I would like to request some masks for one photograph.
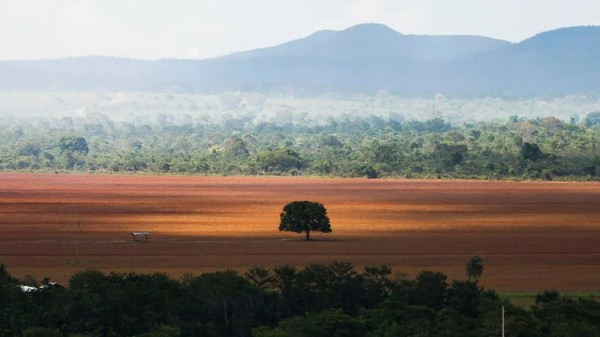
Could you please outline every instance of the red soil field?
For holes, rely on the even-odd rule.
[[[71,273],[89,268],[121,272],[166,272],[177,278],[182,274],[231,268],[242,271],[253,265],[273,266],[287,263],[298,266],[311,262],[349,261],[358,266],[386,264],[411,276],[424,269],[446,272],[451,278],[465,278],[464,266],[469,257],[477,253],[483,258],[485,268],[482,286],[507,291],[536,291],[544,289],[557,289],[563,291],[595,291],[600,289],[600,184],[594,183],[341,179],[284,177],[207,177],[185,176],[77,175],[0,173],[0,260],[14,276],[31,275],[39,279],[45,276],[66,285]],[[303,234],[278,232],[279,213],[286,203],[295,200],[320,201],[327,207],[333,230],[331,234],[313,234],[314,240],[305,243]],[[150,242],[134,242],[130,235],[131,231],[150,231]]]

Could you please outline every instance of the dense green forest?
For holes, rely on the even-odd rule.
[[[252,267],[242,274],[232,270],[212,272],[173,279],[164,274],[106,273],[95,270],[85,270],[72,275],[67,289],[46,279],[39,283],[30,278],[19,280],[9,274],[4,265],[0,265],[0,337],[119,336],[161,337],[192,336],[312,337],[317,336],[353,337],[372,336],[439,336],[484,337],[501,335],[502,306],[505,310],[505,328],[507,336],[596,337],[600,335],[600,302],[593,297],[568,298],[554,291],[546,291],[538,294],[532,307],[526,309],[513,305],[492,290],[483,289],[477,282],[483,268],[467,269],[466,280],[450,280],[442,273],[424,270],[413,278],[400,273],[395,274],[386,266],[366,267],[359,272],[350,263],[334,262],[328,265],[311,263],[300,269],[287,265],[272,268]]]
[[[432,177],[437,178],[597,180],[600,175],[600,112],[586,114],[585,118],[566,121],[550,116],[526,120],[515,115],[504,121],[482,121],[470,123],[451,124],[439,117],[423,120],[414,120],[365,114],[343,115],[320,122],[303,121],[287,122],[284,116],[275,121],[257,122],[254,114],[248,113],[215,120],[192,118],[185,120],[166,114],[158,115],[156,120],[136,123],[114,120],[101,113],[89,114],[84,117],[0,119],[0,171],[23,171],[140,172],[180,174],[235,175],[308,175],[346,177]]]

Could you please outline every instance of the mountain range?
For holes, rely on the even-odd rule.
[[[569,94],[600,94],[600,26],[586,26],[562,28],[538,34],[518,43],[477,36],[405,35],[379,24],[362,24],[340,31],[323,30],[303,38],[272,47],[247,51],[210,59],[198,60],[167,59],[154,61],[94,56],[32,61],[0,61],[0,90],[97,90],[120,91],[218,92],[234,90],[309,95],[327,92],[350,93],[373,93],[383,89],[396,94],[415,96],[439,93],[460,96],[559,96]]]

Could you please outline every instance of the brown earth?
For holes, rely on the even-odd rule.
[[[66,284],[71,273],[88,268],[99,268],[106,271],[167,272],[176,277],[182,274],[229,268],[241,270],[254,265],[272,266],[286,263],[301,266],[309,262],[349,261],[358,266],[386,264],[398,271],[412,275],[424,269],[443,271],[453,278],[464,278],[464,264],[476,252],[484,259],[485,270],[482,282],[484,286],[507,291],[534,291],[551,288],[566,291],[596,291],[600,289],[600,183],[398,180],[250,177],[222,177],[32,174],[0,173],[0,259],[15,276],[31,275],[39,279],[45,275]],[[334,232],[330,234],[314,234],[312,242],[305,242],[301,234],[277,232],[279,213],[286,203],[295,200],[312,200],[321,202],[327,207]],[[150,231],[150,242],[133,242],[131,231]]]

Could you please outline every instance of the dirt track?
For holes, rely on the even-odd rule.
[[[395,270],[413,274],[423,269],[441,270],[456,278],[464,278],[464,263],[474,253],[481,254],[486,268],[482,282],[486,286],[501,290],[529,291],[552,288],[563,290],[600,290],[600,183],[449,181],[223,177],[18,174],[1,173],[0,178],[0,259],[14,275],[47,276],[64,283],[72,272],[92,267],[118,271],[164,271],[176,276],[184,273],[229,268],[242,269],[254,265],[270,266],[287,263],[300,266],[308,262],[341,260],[353,262],[357,266],[383,264],[393,266]],[[303,242],[302,235],[277,232],[279,213],[286,202],[303,199],[321,201],[328,209],[334,233],[326,235],[315,234],[313,242]],[[149,231],[153,234],[149,243],[132,242],[131,231]]]

